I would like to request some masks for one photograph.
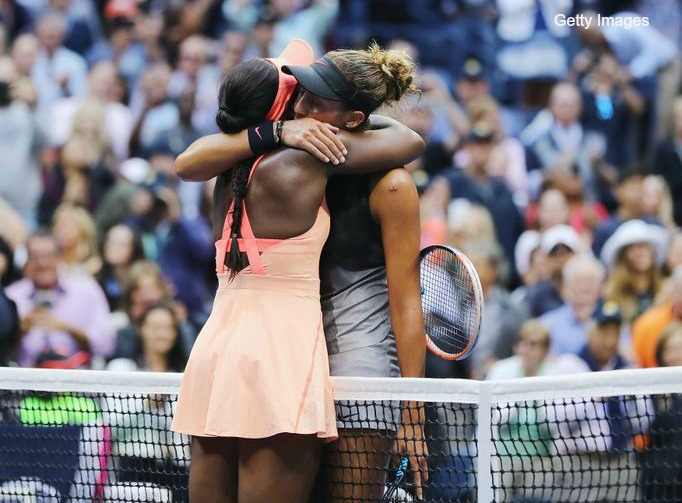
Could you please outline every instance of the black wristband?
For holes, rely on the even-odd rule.
[[[256,125],[248,128],[248,139],[250,148],[253,153],[257,155],[274,150],[278,145],[273,132],[273,121],[264,121]]]

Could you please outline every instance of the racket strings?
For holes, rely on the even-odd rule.
[[[451,354],[458,354],[462,352],[469,346],[473,334],[477,329],[477,300],[474,293],[476,287],[469,272],[461,261],[453,257],[451,253],[443,250],[435,250],[428,259],[422,263],[421,272],[421,281],[423,292],[424,313],[426,330],[430,338],[444,351]]]

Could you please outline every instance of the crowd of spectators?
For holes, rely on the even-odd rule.
[[[682,5],[674,0],[426,0],[418,2],[387,0],[1,0],[0,15],[0,363],[5,365],[181,371],[197,334],[208,315],[216,284],[210,222],[212,184],[180,181],[175,174],[174,158],[200,136],[216,132],[217,89],[224,74],[245,58],[276,55],[293,36],[308,39],[318,55],[336,47],[364,47],[373,39],[388,47],[407,51],[418,64],[419,99],[382,111],[403,121],[422,135],[428,146],[423,156],[409,166],[421,195],[422,244],[446,243],[464,250],[476,264],[484,290],[486,312],[475,356],[463,364],[428,358],[426,376],[482,379],[539,375],[567,369],[585,372],[639,366],[678,365],[682,294]],[[647,18],[647,25],[573,27],[557,22],[562,16],[599,15],[622,19]]]
[[[485,290],[486,312],[477,353],[468,366],[432,364],[433,374],[484,378],[496,361],[514,356],[522,323],[537,318],[549,329],[553,354],[578,353],[587,340],[593,311],[603,302],[615,302],[621,313],[620,355],[632,365],[655,366],[656,335],[679,317],[673,271],[680,263],[682,212],[682,60],[680,52],[682,10],[678,2],[583,0],[566,1],[432,0],[413,4],[394,1],[324,0],[7,0],[0,5],[0,252],[3,311],[17,305],[20,322],[3,314],[3,362],[35,367],[41,352],[57,349],[88,354],[87,365],[99,369],[120,358],[145,368],[141,328],[147,309],[160,303],[172,306],[181,354],[186,355],[208,314],[215,284],[210,223],[212,183],[184,182],[175,175],[174,158],[198,137],[218,131],[214,119],[218,87],[224,73],[246,58],[276,54],[292,36],[308,39],[318,54],[339,46],[364,47],[371,39],[409,53],[419,66],[420,98],[383,111],[412,126],[428,142],[425,154],[409,166],[422,198],[423,244],[448,243],[467,251],[477,266]],[[647,18],[647,25],[570,27],[556,21],[564,16],[598,14],[622,19]]]

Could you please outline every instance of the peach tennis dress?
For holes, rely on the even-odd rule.
[[[196,340],[184,374],[172,429],[189,435],[252,438],[264,438],[280,433],[314,434],[329,441],[338,437],[320,305],[319,257],[329,231],[329,214],[324,201],[319,209],[315,222],[309,230],[299,236],[282,240],[254,238],[244,203],[239,249],[246,252],[250,264],[230,282],[224,263],[228,248],[234,201],[226,217],[222,238],[216,244],[216,261],[219,283],[211,314]],[[257,166],[260,159],[253,164],[249,180]]]

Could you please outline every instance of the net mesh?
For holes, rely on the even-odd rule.
[[[682,502],[682,369],[654,369],[511,381],[483,382],[456,380],[336,378],[334,384],[340,413],[354,415],[354,429],[345,430],[339,441],[328,444],[312,501],[380,501],[387,487],[395,490],[389,502],[416,502],[412,466],[394,489],[392,485],[406,444],[419,445],[422,434],[428,451],[429,480],[423,487],[424,502],[585,502]],[[181,376],[170,374],[0,369],[0,450],[0,502],[157,502],[187,502],[190,458],[189,438],[169,431]]]

